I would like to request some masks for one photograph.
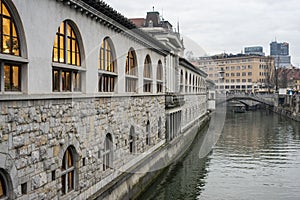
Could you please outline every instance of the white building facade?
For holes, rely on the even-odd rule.
[[[128,20],[102,1],[78,0],[25,0],[0,0],[1,8],[1,25],[0,74],[1,80],[0,103],[1,107],[0,120],[0,198],[9,199],[87,199],[96,194],[105,194],[108,185],[119,178],[168,141],[170,127],[167,123],[166,100],[166,84],[170,80],[170,88],[177,84],[175,74],[168,74],[167,66],[172,67],[173,60],[169,61],[170,51],[163,44],[138,29]],[[204,116],[206,107],[197,104],[196,108],[203,111],[189,120],[194,121]],[[131,188],[127,188],[112,198],[122,198]],[[205,78],[205,74],[197,72],[197,76]]]

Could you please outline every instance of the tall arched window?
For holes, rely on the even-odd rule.
[[[8,175],[6,171],[2,169],[0,169],[0,199],[12,199],[12,189],[8,179],[9,179]]]
[[[158,61],[157,72],[157,93],[159,93],[163,92],[163,68],[161,60]]]
[[[13,55],[12,60],[6,61],[5,58],[0,60],[0,73],[1,77],[0,82],[0,91],[21,91],[22,74],[22,69],[21,64],[17,61],[13,61],[18,59],[13,56],[21,57],[21,51],[19,35],[19,31],[14,18],[5,0],[0,0],[0,26],[1,24],[0,33],[0,54],[6,54]]]
[[[184,89],[184,79],[183,81],[184,77],[183,70],[180,70],[180,92],[182,93]]]
[[[63,195],[70,192],[75,189],[75,151],[72,147],[68,147],[64,155],[62,163],[61,176],[62,189],[62,193]]]
[[[129,136],[129,149],[130,153],[135,153],[136,150],[134,149],[136,149],[135,144],[136,137],[135,136],[135,131],[133,126],[131,126]]]
[[[99,58],[98,72],[99,82],[98,88],[99,92],[114,92],[117,74],[116,73],[116,63],[114,50],[113,45],[110,39],[109,38],[105,38],[102,42]]]
[[[192,92],[192,75],[190,73],[189,80],[189,92]]]
[[[192,82],[192,89],[193,87],[192,92],[195,92],[195,75],[193,75]]]
[[[152,66],[151,59],[149,55],[147,55],[144,62],[144,80],[143,91],[146,92],[151,92],[152,90]]]
[[[136,55],[134,50],[132,49],[130,49],[127,54],[126,61],[126,69],[125,71],[126,75],[126,79],[125,86],[126,92],[136,92],[137,88],[137,82],[138,78],[137,74],[138,74],[137,70]]]
[[[66,20],[61,23],[56,34],[53,47],[53,53],[52,57],[53,65],[52,79],[53,83],[53,92],[72,92],[81,91],[81,75],[82,71],[81,64],[81,52],[79,46],[78,37],[71,22]]]
[[[146,145],[150,145],[150,141],[151,143],[150,138],[150,123],[148,119],[146,126]]]
[[[104,144],[103,161],[103,171],[108,170],[106,169],[112,168],[113,156],[113,142],[112,137],[110,133],[107,133],[105,139]]]
[[[188,91],[188,74],[186,70],[185,77],[185,93],[189,92]]]

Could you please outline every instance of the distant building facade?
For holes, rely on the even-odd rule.
[[[265,53],[263,51],[263,47],[261,46],[253,46],[251,47],[245,47],[244,49],[244,53],[247,55],[258,55],[265,56]]]
[[[244,92],[254,92],[263,91],[267,88],[273,87],[274,67],[274,58],[269,56],[250,55],[240,54],[234,55],[223,54],[219,55],[205,57],[201,57],[197,59],[198,67],[204,71],[208,74],[208,79],[213,80],[216,84],[216,88],[218,92],[224,91],[228,92],[232,91],[237,92],[243,91]]]
[[[274,57],[275,62],[275,66],[276,68],[285,67],[290,67],[291,65],[291,57],[289,54],[289,43],[285,42],[281,43],[279,43],[276,41],[270,43],[270,54],[273,58]]]

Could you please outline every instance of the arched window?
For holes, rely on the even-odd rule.
[[[190,73],[189,80],[189,92],[193,91],[192,90],[192,75]]]
[[[193,81],[192,85],[193,89],[193,92],[195,92],[195,75],[193,75]]]
[[[125,71],[126,75],[126,79],[125,86],[126,92],[136,92],[137,88],[137,81],[138,79],[137,72],[138,74],[137,69],[136,58],[135,51],[132,49],[130,49],[127,54],[126,61],[126,69]]]
[[[162,139],[161,138],[162,134],[161,136],[161,131],[162,127],[161,126],[162,124],[161,117],[159,117],[158,124],[158,138]]]
[[[4,0],[0,0],[0,26],[1,24],[0,32],[1,36],[0,37],[0,54],[8,54],[13,56],[11,60],[7,61],[1,58],[0,61],[0,91],[21,91],[22,74],[22,70],[21,63],[13,60],[19,60],[20,59],[16,58],[21,56],[21,48],[19,36],[19,32],[14,18],[8,6]]]
[[[150,145],[150,141],[151,143],[150,138],[150,123],[148,119],[146,126],[146,145]]]
[[[73,148],[72,147],[68,147],[64,155],[62,163],[61,175],[62,189],[62,193],[63,195],[70,192],[75,189],[75,152]]]
[[[185,91],[187,94],[188,90],[188,74],[186,71],[185,76]]]
[[[184,87],[184,80],[183,82],[184,77],[183,70],[180,70],[180,91],[182,94]]]
[[[161,60],[158,61],[157,72],[157,93],[159,93],[163,92],[163,68]]]
[[[12,189],[9,186],[8,178],[8,174],[2,169],[0,169],[0,199],[12,199],[11,192]]]
[[[115,87],[116,79],[117,76],[116,71],[116,63],[114,49],[111,41],[109,38],[105,38],[102,42],[101,49],[100,47],[100,52],[98,70],[99,84],[98,88],[99,92],[113,92]]]
[[[132,126],[131,125],[129,136],[129,149],[130,153],[135,153],[136,149],[135,151],[135,140],[136,140],[134,127]]]
[[[63,21],[58,29],[54,42],[52,59],[53,63],[52,82],[53,80],[53,92],[72,92],[81,91],[81,75],[82,71],[81,64],[81,52],[79,46],[78,37],[71,22],[67,20]]]
[[[146,92],[151,92],[152,90],[152,66],[151,59],[149,55],[147,55],[144,62],[144,80],[143,91]]]
[[[103,161],[103,171],[108,170],[106,169],[112,168],[113,156],[113,142],[112,137],[110,133],[108,133],[105,138],[104,144]]]

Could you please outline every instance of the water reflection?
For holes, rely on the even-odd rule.
[[[141,195],[138,199],[142,200],[149,199],[157,200],[158,199],[162,200],[179,199],[195,199],[201,192],[205,184],[209,159],[207,158],[199,159],[199,151],[203,141],[203,137],[207,129],[207,126],[195,139],[191,149],[179,160],[165,170],[162,175],[145,193]]]
[[[139,199],[203,199],[207,200],[224,199],[300,199],[300,127],[300,123],[295,122],[267,111],[257,111],[255,112],[237,113],[227,112],[225,124],[223,131],[216,145],[207,157],[200,159],[198,153],[203,141],[203,137],[196,138],[195,143],[189,153],[179,161],[167,169],[162,177],[144,194]]]

